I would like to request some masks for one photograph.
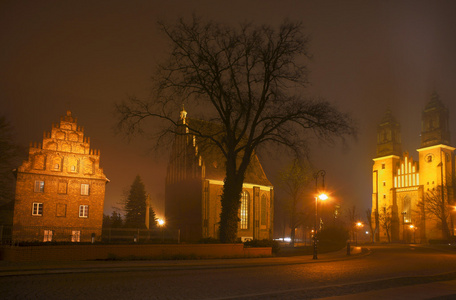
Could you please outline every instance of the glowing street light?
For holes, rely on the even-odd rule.
[[[162,243],[164,243],[164,229],[165,221],[162,219],[157,219],[158,226],[161,228],[162,234]]]
[[[317,231],[318,211],[318,200],[319,198],[322,202],[328,199],[327,195],[323,193],[321,193],[315,197],[315,220],[314,229],[313,254],[313,258],[314,260],[318,259],[317,252],[317,237],[318,229]],[[318,177],[321,176],[322,178],[322,186],[324,190],[324,180],[325,174],[326,174],[324,170],[321,170],[314,174],[315,182],[315,189],[317,193],[318,191]]]

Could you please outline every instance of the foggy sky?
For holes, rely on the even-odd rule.
[[[155,204],[154,208],[159,218],[163,215],[164,184],[168,155],[150,152],[153,143],[144,138],[136,138],[130,144],[121,136],[113,135],[114,117],[114,103],[124,100],[129,96],[148,97],[155,65],[166,55],[167,41],[157,29],[156,22],[160,19],[173,23],[179,16],[188,17],[193,13],[211,19],[234,24],[245,21],[260,23],[278,24],[285,18],[302,21],[311,38],[310,49],[314,60],[309,64],[311,85],[309,95],[324,97],[343,111],[350,113],[360,126],[358,140],[348,140],[348,147],[332,146],[316,143],[312,147],[312,161],[317,168],[326,170],[326,184],[343,208],[355,204],[363,217],[363,210],[371,207],[372,182],[371,178],[372,160],[376,153],[376,129],[387,108],[391,108],[402,127],[403,151],[408,150],[416,159],[419,145],[421,111],[435,89],[450,112],[450,123],[454,147],[456,128],[456,1],[190,1],[26,1],[3,1],[0,6],[0,114],[4,114],[15,128],[18,142],[26,146],[32,141],[41,143],[43,131],[51,131],[51,123],[58,122],[69,108],[78,119],[78,124],[85,127],[85,135],[91,137],[91,148],[101,150],[101,166],[111,182],[106,187],[105,212],[110,213],[113,205],[120,200],[122,191],[130,186],[137,174],[141,176]],[[268,177],[274,184],[278,163],[267,162],[263,164]]]

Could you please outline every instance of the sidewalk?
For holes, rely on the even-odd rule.
[[[51,274],[98,272],[126,271],[143,269],[154,270],[172,270],[195,269],[234,268],[281,265],[288,265],[314,263],[349,259],[353,259],[362,255],[368,254],[367,249],[363,252],[361,247],[352,247],[350,256],[346,256],[346,250],[330,253],[318,255],[318,260],[313,260],[312,255],[288,257],[247,258],[225,259],[185,260],[159,260],[115,261],[66,261],[14,262],[0,261],[0,277],[24,275]]]

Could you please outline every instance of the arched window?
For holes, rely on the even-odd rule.
[[[249,194],[245,191],[243,191],[241,195],[240,217],[240,229],[248,229],[249,221],[248,223],[249,215]]]

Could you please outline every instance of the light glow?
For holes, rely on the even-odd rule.
[[[328,196],[325,194],[323,193],[319,195],[318,198],[323,201],[328,199]]]

